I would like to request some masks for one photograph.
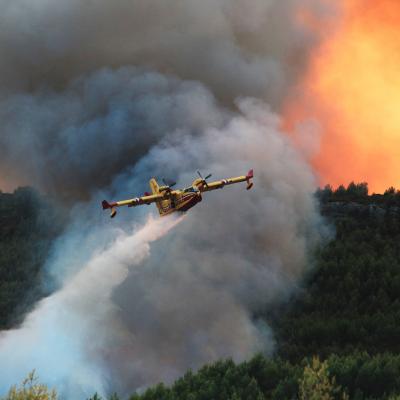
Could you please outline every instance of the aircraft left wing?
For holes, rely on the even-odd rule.
[[[200,191],[203,192],[209,191],[222,188],[227,185],[229,185],[242,182],[247,182],[247,190],[251,189],[253,185],[252,179],[254,176],[253,168],[249,171],[248,171],[247,175],[236,177],[221,180],[208,183],[204,181],[199,188]]]
[[[147,195],[140,197],[135,198],[116,202],[109,203],[105,200],[102,201],[102,206],[103,210],[110,209],[111,211],[111,218],[115,217],[117,212],[116,208],[123,206],[134,207],[146,204],[146,205],[150,205],[150,204],[161,200],[165,198],[164,194],[159,194],[151,195]]]

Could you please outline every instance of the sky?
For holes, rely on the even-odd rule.
[[[301,127],[307,119],[317,124],[320,133],[318,146],[311,158],[313,166],[322,184],[330,184],[335,187],[341,184],[347,185],[351,181],[368,183],[371,192],[382,193],[391,186],[398,187],[400,154],[400,116],[398,109],[400,102],[400,80],[398,72],[400,67],[400,33],[399,29],[400,5],[396,0],[384,0],[379,2],[352,0],[343,2],[339,11],[339,19],[334,28],[311,53],[307,71],[300,81],[298,91],[286,102],[286,122],[295,132],[296,126]],[[315,30],[324,30],[325,28],[316,24]]]

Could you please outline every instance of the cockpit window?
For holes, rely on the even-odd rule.
[[[195,194],[196,191],[197,190],[192,187],[189,187],[185,189],[184,190],[185,193],[192,192],[194,192]]]

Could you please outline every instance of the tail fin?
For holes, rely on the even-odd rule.
[[[253,182],[251,180],[254,176],[254,172],[252,168],[251,170],[249,170],[246,176],[247,186],[247,190],[250,190],[253,186]]]
[[[113,203],[111,204],[109,203],[105,200],[102,201],[102,206],[103,210],[110,209],[111,209],[111,212],[110,217],[113,218],[114,218],[117,213],[115,206],[117,204]]]
[[[105,200],[102,201],[102,206],[103,210],[105,210],[111,208],[111,205]]]
[[[150,179],[149,184],[153,195],[158,194],[160,193],[159,186],[155,178],[151,178],[153,179]]]
[[[149,184],[153,195],[159,194],[160,193],[159,186],[155,178],[151,178],[153,179],[150,179]],[[162,205],[162,199],[161,201],[157,201],[156,204],[157,207],[160,215],[163,215],[164,213]]]

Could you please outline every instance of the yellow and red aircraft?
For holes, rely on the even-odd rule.
[[[170,189],[177,183],[173,182],[170,183],[163,180],[164,185],[160,187],[154,177],[149,182],[152,193],[146,192],[144,196],[127,200],[109,203],[105,199],[102,203],[103,210],[111,209],[111,219],[117,214],[116,208],[122,206],[134,207],[146,204],[156,203],[160,216],[168,215],[176,211],[185,212],[202,200],[202,193],[225,187],[227,185],[243,182],[247,182],[247,190],[251,189],[253,185],[252,179],[253,177],[253,170],[250,170],[247,175],[225,179],[208,183],[207,179],[211,177],[211,174],[203,178],[199,171],[197,171],[199,178],[195,179],[190,187],[180,190],[174,190]]]

